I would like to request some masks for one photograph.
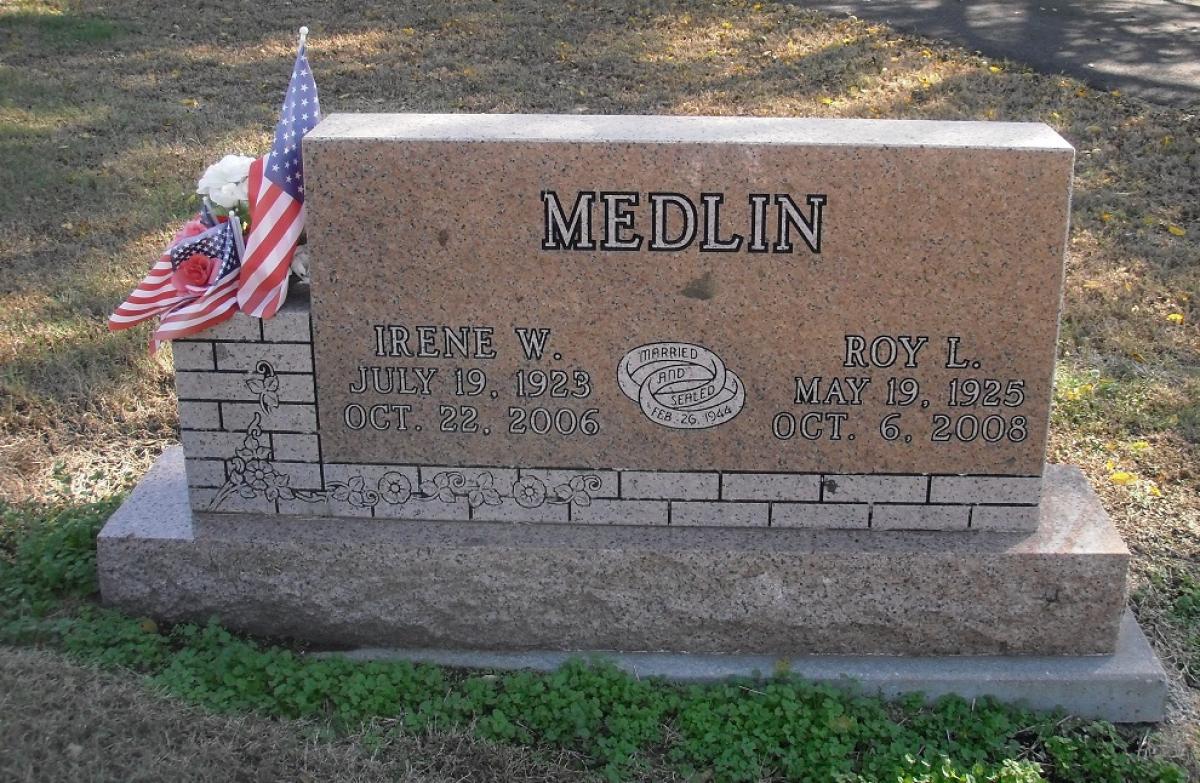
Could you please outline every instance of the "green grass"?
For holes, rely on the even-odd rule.
[[[1173,610],[1175,615],[1181,622],[1189,624],[1200,624],[1200,582],[1186,576],[1180,586],[1179,595],[1173,603]]]
[[[1193,685],[1200,685],[1200,577],[1185,574],[1178,589],[1178,596],[1172,603],[1172,616],[1187,640],[1187,648],[1190,654],[1187,660],[1187,677]]]
[[[1111,373],[1096,369],[1088,370],[1063,362],[1057,369],[1052,424],[1055,429],[1068,432],[1079,441],[1089,441],[1095,446],[1122,440],[1133,440],[1175,435],[1193,448],[1200,443],[1200,371],[1183,373],[1167,378],[1144,372]],[[1161,461],[1161,454],[1142,453],[1139,460],[1151,467]]]
[[[68,616],[8,618],[0,629],[0,641],[49,644],[87,663],[139,670],[168,693],[216,712],[248,713],[281,718],[328,718],[342,731],[375,721],[380,733],[473,728],[478,737],[495,742],[558,748],[578,753],[611,781],[662,765],[686,777],[707,770],[719,781],[752,781],[767,778],[821,781],[967,780],[1074,781],[1085,783],[1186,780],[1178,767],[1136,755],[1138,739],[1107,724],[1036,714],[987,700],[972,703],[948,697],[927,708],[918,697],[893,704],[787,678],[730,681],[723,684],[683,687],[653,680],[637,680],[604,663],[571,662],[551,674],[458,672],[403,662],[354,662],[339,658],[316,659],[235,636],[218,625],[181,625],[162,632],[151,622],[85,606]]]
[[[118,27],[110,21],[102,17],[65,12],[51,4],[25,1],[12,3],[11,9],[0,17],[0,32],[18,36],[32,34],[37,37],[36,46],[68,47],[74,45],[91,45],[107,42],[118,34]]]
[[[328,721],[337,732],[362,732],[382,743],[397,735],[469,730],[487,742],[569,751],[606,779],[615,781],[663,770],[687,780],[752,781],[765,779],[893,783],[976,782],[1183,783],[1182,769],[1138,754],[1143,735],[1103,723],[1035,713],[987,699],[970,702],[952,696],[927,707],[917,695],[893,703],[781,675],[690,686],[634,678],[603,662],[574,660],[552,673],[462,671],[405,662],[357,662],[338,657],[313,657],[283,646],[243,638],[213,623],[162,628],[152,621],[96,607],[95,536],[119,497],[91,503],[0,508],[0,644],[51,647],[92,666],[136,671],[162,691],[213,712]],[[1200,594],[1195,583],[1186,584],[1176,606],[1187,619],[1200,611]]]
[[[42,508],[39,513],[0,504],[0,595],[6,614],[31,612],[40,613],[56,605],[59,599],[87,597],[97,592],[95,538],[105,521],[122,499],[118,496],[89,504]]]
[[[1200,563],[1182,561],[1160,566],[1151,572],[1148,585],[1134,594],[1135,601],[1158,612],[1172,629],[1177,641],[1175,647],[1178,666],[1185,680],[1193,687],[1200,687]]]

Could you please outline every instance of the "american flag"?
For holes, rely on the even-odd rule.
[[[167,250],[137,287],[109,318],[109,328],[113,331],[125,329],[160,314],[161,320],[151,339],[151,352],[156,351],[163,341],[190,335],[225,321],[236,313],[239,271],[243,248],[239,217],[233,213],[228,221],[212,226],[201,233],[181,240]],[[219,264],[217,276],[200,295],[181,293],[173,284],[172,275],[185,260],[198,253],[214,260]],[[205,211],[205,222],[212,222]]]
[[[248,236],[238,303],[244,312],[259,318],[271,318],[282,304],[287,294],[288,274],[293,254],[304,225],[304,185],[301,146],[301,138],[318,123],[320,115],[316,84],[307,61],[305,40],[306,28],[302,28],[299,49],[270,152],[250,166],[248,194],[252,228]]]
[[[109,319],[109,327],[111,331],[126,329],[166,311],[192,296],[175,290],[172,280],[172,274],[184,258],[190,257],[191,244],[199,235],[193,235],[182,240],[176,240],[152,267],[146,276],[129,296],[114,312]],[[195,217],[204,228],[210,229],[217,225],[206,198],[199,213]],[[174,252],[177,247],[187,248],[176,259]]]

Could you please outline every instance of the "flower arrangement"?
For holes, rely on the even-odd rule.
[[[199,211],[176,232],[169,246],[137,287],[109,318],[110,330],[126,329],[156,316],[160,319],[150,341],[152,353],[164,341],[191,335],[225,321],[238,312],[265,319],[273,317],[286,298],[291,278],[308,283],[309,256],[303,245],[304,192],[301,144],[304,135],[320,121],[316,84],[307,62],[306,45],[307,28],[301,28],[299,47],[270,152],[258,158],[229,153],[205,169],[195,188],[201,202]],[[302,107],[295,96],[305,94]]]
[[[219,161],[207,167],[197,183],[196,194],[206,203],[209,210],[219,220],[223,220],[233,213],[241,215],[243,234],[248,233],[250,228],[250,210],[248,200],[250,171],[255,158],[233,153],[226,155]],[[309,256],[305,244],[305,238],[302,234],[294,250],[289,270],[293,281],[307,285],[309,281]],[[171,242],[175,243],[202,230],[202,214],[198,213],[178,231]]]
[[[245,211],[248,215],[248,183],[250,171],[254,158],[236,154],[228,154],[219,161],[209,166],[201,177],[197,185],[196,193],[222,209],[230,210],[242,205],[246,206]]]

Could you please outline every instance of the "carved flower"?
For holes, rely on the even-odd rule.
[[[290,476],[272,470],[269,480],[269,485],[264,491],[268,500],[272,500],[283,499],[288,500],[293,499],[294,493],[290,486]]]
[[[546,486],[539,478],[532,476],[523,476],[514,483],[512,489],[513,497],[517,504],[525,508],[534,508],[542,505],[546,497]]]
[[[242,446],[235,451],[236,456],[243,461],[248,462],[254,460],[269,460],[271,457],[270,449],[261,445],[260,441],[252,435],[248,435],[244,438]]]
[[[251,392],[259,397],[259,402],[264,412],[268,413],[279,405],[278,391],[279,387],[279,377],[272,374],[259,377],[251,377],[244,382]]]
[[[602,482],[598,476],[590,474],[573,477],[569,482],[556,486],[554,490],[558,502],[565,503],[571,503],[578,506],[585,507],[590,506],[592,499],[590,493],[599,490]]]
[[[431,480],[426,480],[420,484],[421,494],[427,499],[437,499],[445,503],[455,502],[456,498],[455,488],[461,488],[465,486],[465,480],[461,473],[445,472],[436,473]]]
[[[499,493],[494,487],[494,477],[488,472],[483,472],[477,477],[474,486],[469,488],[468,501],[471,507],[476,508],[483,505],[501,505],[502,499]]]
[[[245,482],[255,489],[261,491],[274,484],[274,476],[275,472],[273,467],[270,463],[263,460],[252,460],[247,463],[244,473]]]
[[[383,500],[389,504],[398,505],[406,503],[411,495],[411,483],[407,476],[401,473],[392,471],[383,475],[378,483],[378,490]]]
[[[228,485],[236,487],[239,495],[247,499],[251,499],[255,497],[257,493],[255,489],[247,482],[246,475],[247,462],[240,457],[235,457],[229,461],[229,475],[227,481]],[[239,453],[243,450],[239,449]]]
[[[334,485],[331,497],[335,500],[349,503],[352,507],[363,508],[374,506],[378,499],[377,493],[366,488],[365,480],[360,474],[350,478],[347,482]]]
[[[271,464],[263,459],[253,459],[245,460],[240,457],[230,459],[229,484],[237,487],[238,494],[244,498],[251,499],[263,493],[270,501],[280,498],[289,499],[294,495],[289,486],[290,477],[277,472]]]

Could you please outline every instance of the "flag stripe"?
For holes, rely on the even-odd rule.
[[[249,277],[247,284],[254,294],[238,298],[244,310],[257,317],[270,317],[260,314],[269,309],[272,316],[277,308],[264,308],[264,304],[278,294],[278,289],[282,284],[285,296],[291,257],[294,252],[296,242],[303,228],[303,209],[293,201],[289,206],[288,213],[269,235],[274,241],[269,247],[269,253],[258,259],[259,265]]]
[[[229,305],[226,309],[212,315],[194,328],[190,328],[185,331],[173,331],[169,333],[163,333],[161,327],[152,336],[150,342],[150,349],[153,354],[165,340],[188,336],[197,333],[228,320],[237,313],[236,296],[231,296],[226,300]]]
[[[209,292],[193,301],[182,305],[164,315],[159,331],[173,331],[186,328],[194,324],[206,323],[206,317],[215,311],[224,303],[233,300],[237,289],[237,280],[235,275],[220,282]]]
[[[111,315],[109,321],[110,329],[114,331],[129,327],[167,311],[184,300],[181,298],[165,302],[137,313],[115,313]]]
[[[290,255],[302,227],[299,205],[282,190],[264,178],[265,192],[261,202],[266,210],[261,218],[257,219],[248,242],[249,247],[244,268],[243,288],[239,300],[243,310],[258,317],[264,317],[262,305],[273,293],[281,278],[286,285],[287,264],[281,263],[283,254]]]
[[[248,274],[244,276],[243,285],[254,287],[267,272],[262,272],[258,266],[262,261],[278,243],[288,224],[294,220],[293,209],[296,204],[279,189],[269,187],[271,202],[261,202],[266,205],[261,217],[257,218],[247,241],[248,248],[246,256],[246,262]]]
[[[253,227],[247,241],[242,280],[237,299],[242,310],[255,317],[270,318],[276,313],[286,296],[290,263],[304,227],[304,193],[301,143],[304,136],[319,120],[320,115],[316,84],[308,65],[305,46],[302,41],[284,98],[271,152],[251,165],[249,188],[250,209]]]
[[[129,296],[110,316],[108,326],[111,331],[116,331],[130,327],[165,311],[183,299],[170,283],[172,268],[169,253],[156,261],[150,271]]]
[[[164,317],[156,335],[169,334],[171,338],[199,331],[207,327],[212,321],[212,316],[236,305],[235,290],[229,290],[219,297],[214,298],[207,302],[202,312],[196,313],[191,312],[169,313]]]

